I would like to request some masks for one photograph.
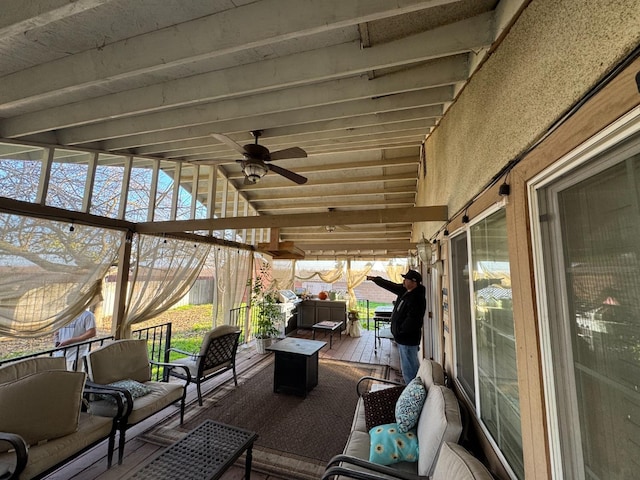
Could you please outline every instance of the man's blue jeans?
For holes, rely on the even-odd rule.
[[[404,381],[407,384],[416,377],[420,363],[418,358],[419,346],[412,346],[397,344],[400,360],[400,364]]]

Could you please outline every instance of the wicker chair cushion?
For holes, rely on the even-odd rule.
[[[61,437],[77,431],[83,391],[86,377],[85,372],[72,372],[60,370],[55,370],[31,374],[14,381],[0,385],[0,412],[3,412],[0,419],[0,431],[15,433],[21,435],[27,444],[34,445],[41,441]]]

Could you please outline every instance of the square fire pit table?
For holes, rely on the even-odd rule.
[[[274,393],[289,392],[305,397],[318,383],[318,351],[325,346],[327,342],[288,337],[271,345],[266,349],[275,353],[274,368]]]

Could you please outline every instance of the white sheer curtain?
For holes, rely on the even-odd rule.
[[[340,261],[336,261],[332,270],[324,271],[316,271],[307,276],[301,276],[296,272],[295,278],[302,280],[309,280],[317,275],[323,282],[328,283],[333,283],[339,280],[343,276],[344,272],[344,262]]]
[[[347,260],[347,282],[348,304],[347,303],[348,310],[357,310],[357,299],[355,291],[355,288],[365,281],[366,277],[373,267],[373,262],[362,262]]]
[[[387,274],[388,279],[396,283],[402,283],[404,278],[400,275],[406,272],[408,267],[404,265],[398,265],[392,262],[391,262],[385,266],[385,270]]]
[[[2,213],[0,217],[0,315],[0,336],[20,338],[30,338],[52,334],[62,326],[69,322],[91,304],[100,293],[102,280],[110,266],[116,259],[119,246],[124,239],[124,232]]]
[[[229,247],[221,246],[214,249],[216,289],[216,303],[213,309],[213,325],[229,324],[231,309],[240,307],[244,302],[248,303],[248,282],[251,277],[251,268],[253,261],[253,252],[246,250]]]
[[[294,285],[296,260],[273,260],[271,264],[271,271],[275,290],[293,290]]]
[[[136,235],[132,246],[131,263],[132,272],[129,277],[129,287],[124,322],[126,329],[130,330],[131,325],[145,321],[157,315],[179,301],[189,290],[198,277],[210,250],[210,245],[175,239],[143,235]]]

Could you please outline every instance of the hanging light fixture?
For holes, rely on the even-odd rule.
[[[335,231],[336,230],[336,226],[334,225],[326,225],[325,228],[326,231],[330,233]]]
[[[267,167],[261,163],[246,162],[243,168],[243,172],[246,176],[247,180],[253,183],[257,183],[268,171]]]
[[[427,239],[425,238],[423,233],[422,239],[416,245],[418,257],[420,258],[423,263],[429,263],[431,259],[431,245]]]

